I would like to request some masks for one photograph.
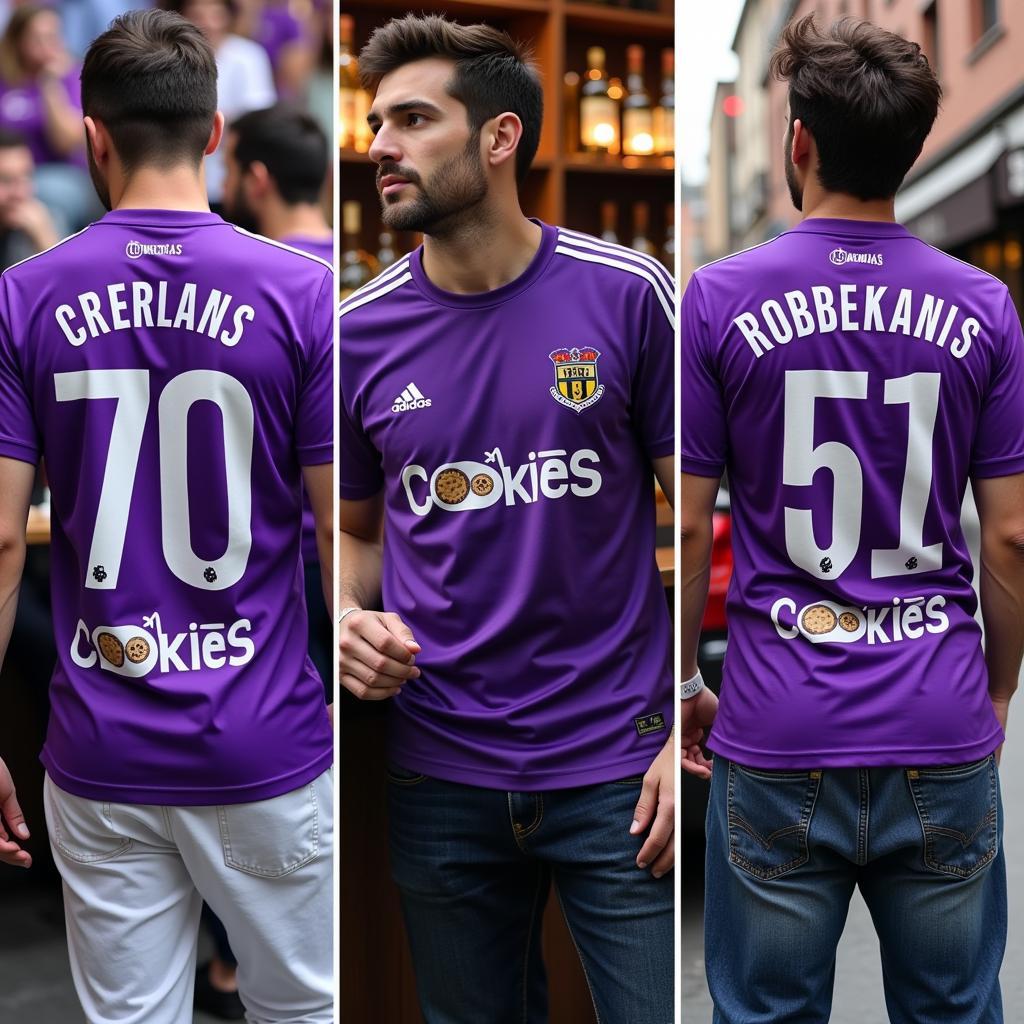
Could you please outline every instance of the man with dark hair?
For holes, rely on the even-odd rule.
[[[0,271],[55,244],[59,238],[52,215],[34,193],[34,163],[31,152],[24,139],[16,133],[0,129]]]
[[[9,270],[0,279],[0,656],[6,649],[24,554],[24,527],[35,462],[44,457],[52,494],[52,593],[58,662],[52,679],[44,799],[53,854],[63,878],[71,968],[87,1021],[191,1022],[198,919],[204,898],[224,923],[238,959],[240,994],[252,1021],[332,1021],[332,732],[320,681],[306,655],[300,548],[300,486],[304,484],[316,514],[325,596],[332,591],[332,271],[322,261],[236,229],[208,211],[202,159],[222,138],[213,55],[201,33],[174,13],[148,11],[125,14],[94,42],[84,60],[82,90],[92,176],[111,213],[48,252]],[[0,859],[28,867],[28,834],[9,775],[0,761]]]
[[[837,948],[853,889],[859,886],[879,934],[887,1007],[893,1024],[997,1024],[1003,1020],[998,979],[1008,924],[997,760],[1024,648],[1024,337],[1005,284],[925,244],[895,222],[894,196],[921,149],[938,111],[940,87],[918,45],[865,22],[843,19],[822,32],[810,16],[787,26],[770,66],[790,86],[785,169],[803,223],[779,238],[696,271],[683,299],[681,430],[683,565],[691,567],[682,594],[681,646],[686,690],[681,722],[684,770],[711,778],[706,875],[706,962],[716,1022],[828,1021]],[[712,513],[722,471],[729,479],[735,565],[728,601],[730,635],[720,705],[697,672],[696,651],[707,588]],[[967,482],[971,482],[981,521],[982,648],[971,562],[960,519]],[[714,751],[713,772],[700,743]]]
[[[552,879],[582,959],[599,1019],[610,1024],[665,1024],[673,1007],[673,753],[669,616],[655,560],[653,476],[673,495],[673,281],[652,257],[524,217],[516,190],[536,153],[541,127],[541,82],[523,47],[495,28],[411,15],[378,28],[359,58],[374,99],[369,115],[384,222],[391,228],[424,232],[424,245],[343,301],[340,312],[341,384],[341,683],[361,700],[391,699],[390,796],[391,865],[400,893],[426,1021],[542,1022],[548,1019],[539,925]]]

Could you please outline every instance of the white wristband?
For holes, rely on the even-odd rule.
[[[705,688],[705,684],[699,670],[692,678],[680,683],[680,690],[679,694],[680,700],[688,700],[694,698]]]
[[[353,606],[351,607],[347,607],[342,610],[338,618],[339,626],[346,616],[353,612],[363,610],[357,607]]]

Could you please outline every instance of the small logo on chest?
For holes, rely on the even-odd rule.
[[[599,382],[597,364],[601,352],[591,347],[580,348],[558,348],[548,354],[554,366],[555,384],[550,389],[550,394],[557,402],[580,413],[601,399],[605,387]]]
[[[393,403],[391,409],[392,413],[398,413],[431,407],[432,401],[424,396],[413,382],[410,382]]]

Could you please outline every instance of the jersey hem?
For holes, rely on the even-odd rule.
[[[298,788],[317,778],[333,764],[333,750],[329,749],[313,761],[287,774],[253,784],[222,788],[130,786],[103,783],[82,779],[64,772],[44,748],[39,758],[56,786],[73,795],[92,800],[163,806],[206,806],[247,803],[274,798]]]
[[[0,437],[0,456],[11,458],[37,466],[40,457],[38,449],[12,439]]]
[[[1012,475],[1024,472],[1024,453],[1011,456],[972,463],[969,475],[983,479]]]
[[[554,769],[546,771],[499,771],[462,768],[404,752],[393,758],[401,767],[439,780],[474,786],[478,788],[531,792],[570,788],[616,781],[648,770],[667,738],[667,731],[661,742],[648,753],[620,762],[593,767],[573,769]]]
[[[333,461],[333,443],[323,445],[309,446],[297,449],[300,465],[319,465]]]
[[[795,752],[791,750],[776,752],[749,748],[715,736],[713,730],[707,745],[714,753],[744,766],[765,769],[798,769],[949,765],[969,762],[991,754],[1005,738],[1000,727],[995,732],[980,740],[958,746],[893,748],[888,750],[864,749]]]
[[[685,455],[680,456],[680,471],[688,474],[711,477],[719,477],[725,472],[725,464],[695,458]]]

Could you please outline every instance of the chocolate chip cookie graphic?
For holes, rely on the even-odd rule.
[[[435,493],[438,499],[446,504],[453,505],[458,504],[465,500],[470,490],[470,480],[466,473],[459,469],[451,468],[440,473],[435,482]]]
[[[860,627],[860,620],[853,612],[843,612],[838,618],[839,626],[845,631],[850,632],[854,632]]]
[[[100,651],[105,660],[116,667],[120,667],[124,664],[125,656],[125,650],[119,639],[108,631],[99,634],[97,639]]]
[[[135,664],[139,664],[145,661],[149,656],[151,648],[149,642],[142,637],[137,636],[130,638],[125,646],[125,650],[129,661]]]
[[[821,635],[832,631],[837,624],[837,616],[831,609],[824,605],[819,604],[808,607],[802,614],[801,623],[806,632],[812,635]]]
[[[478,496],[486,496],[492,492],[494,485],[493,479],[487,473],[478,473],[472,479],[471,485],[473,493]]]

